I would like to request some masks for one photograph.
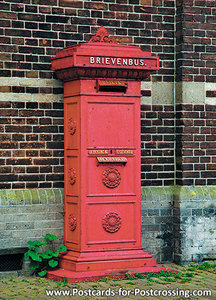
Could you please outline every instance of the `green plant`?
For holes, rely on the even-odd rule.
[[[60,253],[67,251],[67,247],[65,246],[60,246],[55,252],[53,242],[54,241],[58,239],[57,236],[51,234],[47,234],[43,237],[45,241],[37,241],[39,240],[32,241],[28,241],[29,250],[24,254],[24,259],[30,259],[30,263],[29,268],[35,271],[34,272],[34,273],[41,277],[42,277],[46,276],[47,272],[47,270],[54,268],[58,266],[57,256],[58,257]]]
[[[63,286],[64,287],[68,285],[69,284],[68,280],[64,277],[64,280],[60,281],[56,281],[57,286],[59,287]]]

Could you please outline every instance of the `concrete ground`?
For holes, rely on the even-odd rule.
[[[8,300],[15,299],[19,300],[24,299],[38,299],[42,300],[47,299],[93,299],[97,300],[102,299],[165,299],[216,299],[216,262],[207,262],[200,265],[193,264],[190,266],[179,266],[174,264],[162,265],[168,268],[172,268],[178,270],[178,274],[159,274],[155,275],[149,274],[144,277],[138,273],[135,278],[129,275],[127,279],[110,279],[105,277],[98,281],[70,284],[66,281],[56,282],[44,278],[34,277],[20,277],[11,275],[7,276],[6,271],[4,277],[0,277],[0,299]]]

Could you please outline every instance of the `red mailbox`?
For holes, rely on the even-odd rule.
[[[141,211],[140,164],[140,81],[150,75],[151,71],[159,68],[159,57],[152,57],[149,52],[143,52],[139,47],[122,45],[113,42],[105,29],[101,26],[89,42],[65,48],[52,59],[52,67],[58,78],[64,81],[65,175],[65,243],[69,252],[59,261],[62,269],[49,273],[49,277],[57,279],[65,277],[71,282],[77,279],[93,277],[106,274],[112,271],[120,271],[135,270],[142,272],[157,270],[156,261],[151,255],[143,251],[141,245]]]

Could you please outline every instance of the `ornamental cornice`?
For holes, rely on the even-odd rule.
[[[58,78],[64,81],[68,81],[77,79],[82,78],[115,78],[126,79],[143,80],[149,77],[151,72],[149,71],[137,69],[122,69],[112,68],[114,69],[108,68],[110,69],[95,67],[72,67],[66,69],[56,70],[56,74]]]

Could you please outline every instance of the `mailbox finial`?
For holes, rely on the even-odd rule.
[[[102,42],[109,43],[114,43],[113,39],[110,37],[108,32],[103,26],[102,24],[101,27],[97,29],[95,36],[92,37],[89,42],[92,43]]]

